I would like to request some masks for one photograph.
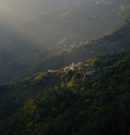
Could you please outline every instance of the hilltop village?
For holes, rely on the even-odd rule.
[[[69,66],[66,66],[60,70],[48,70],[48,73],[60,73],[61,77],[60,78],[64,80],[65,75],[66,76],[69,76],[70,74],[75,78],[79,80],[85,80],[94,75],[97,73],[97,69],[93,68],[93,67],[92,63],[88,62],[83,63],[81,62],[76,63],[76,65],[73,61],[72,64],[67,65]]]

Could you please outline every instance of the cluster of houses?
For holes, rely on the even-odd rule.
[[[82,64],[81,62],[80,62],[76,64],[74,63],[73,63],[69,65],[64,68],[64,71],[70,70],[74,70]],[[53,73],[59,71],[57,70],[48,70],[49,73]]]
[[[74,70],[82,64],[81,62],[80,62],[76,64],[74,63],[73,63],[69,65],[64,68],[64,71],[69,70]]]
[[[67,39],[65,38],[61,40],[57,43],[60,45],[62,44],[64,48],[69,48],[67,47],[72,48],[79,48],[84,46],[88,44],[90,43],[86,41],[87,42],[83,41],[85,42],[78,42],[74,41],[71,43],[69,44],[71,45],[66,45],[66,43]],[[68,44],[68,43],[67,42],[67,44]]]
[[[86,72],[87,71],[81,71],[80,73],[80,71],[76,73],[78,77],[83,79],[84,80],[88,79],[90,76],[94,75],[97,71],[94,69],[91,70]],[[79,69],[82,64],[80,61],[78,64],[73,63],[69,65],[64,68],[64,71],[72,70],[73,71],[77,69],[78,68]],[[90,65],[86,63],[85,65],[82,66],[88,67]]]
[[[76,64],[73,62],[73,63],[69,65],[62,69],[65,71],[63,72],[68,71],[74,71],[80,68],[82,65],[82,63],[80,62]],[[86,80],[89,76],[94,75],[97,71],[94,69],[91,70],[86,72],[87,71],[83,72],[85,71],[77,72],[80,76],[84,77],[82,78]],[[53,73],[59,71],[57,70],[48,70],[49,73]],[[88,65],[90,64],[86,63],[82,66],[88,67],[90,66]]]
[[[90,43],[88,42],[82,42],[76,43],[75,41],[69,46],[72,48],[79,48],[84,46]]]

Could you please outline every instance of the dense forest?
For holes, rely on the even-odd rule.
[[[129,106],[130,98],[130,94],[129,90],[130,86],[130,57],[129,52],[124,54],[113,54],[102,57],[97,57],[89,59],[82,63],[76,64],[73,70],[70,68],[50,71],[43,73],[38,73],[31,76],[10,84],[6,86],[1,87],[0,93],[0,134],[5,135],[45,135],[67,135],[86,135],[84,134],[93,135],[105,135],[103,134],[112,135],[126,135],[130,134],[129,130],[130,116],[130,104]]]

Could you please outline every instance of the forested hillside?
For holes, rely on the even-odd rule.
[[[37,134],[42,135],[57,135],[55,134],[64,135],[86,135],[84,134],[92,135],[90,134],[97,135],[126,135],[130,134],[129,130],[130,116],[130,108],[129,104],[130,100],[130,83],[130,59],[129,52],[126,54],[116,54],[110,55],[103,57],[98,57],[79,63],[74,66],[70,65],[64,69],[53,71],[49,71],[45,73],[39,73],[26,78],[16,82],[14,82],[6,86],[2,86],[0,89],[0,134],[5,135],[33,135]]]

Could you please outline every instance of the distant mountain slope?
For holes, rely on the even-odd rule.
[[[129,102],[130,88],[129,84],[130,78],[130,59],[129,54],[125,54],[115,55],[114,54],[110,56],[101,57],[97,57],[78,64],[73,67],[70,66],[63,70],[51,71],[44,73],[39,73],[19,81],[15,82],[11,84],[0,88],[0,132],[4,135],[12,134],[19,135],[26,135],[39,134],[52,135],[52,131],[55,134],[63,135],[63,133],[70,135],[76,131],[75,135],[82,135],[86,134],[90,135],[91,133],[103,135],[107,132],[107,135],[115,135],[116,133],[120,133],[120,135],[129,135]]]
[[[16,58],[14,58],[14,62],[12,62],[7,59],[8,64],[7,63],[5,65],[3,63],[1,63],[1,67],[0,68],[1,83],[4,83],[13,79],[14,80],[18,78],[21,76],[36,72],[47,71],[48,69],[57,69],[57,68],[60,68],[70,63],[72,63],[72,62],[79,62],[80,61],[86,60],[87,58],[90,58],[95,56],[99,56],[116,52],[121,52],[128,49],[130,46],[129,34],[130,34],[130,25],[129,22],[123,26],[120,29],[115,32],[114,33],[104,36],[104,38],[100,38],[100,39],[94,40],[92,42],[90,42],[83,45],[83,47],[75,48],[74,49],[65,49],[65,51],[64,50],[56,50],[56,52],[53,53],[53,51],[47,51],[43,53],[41,52],[42,51],[42,49],[40,51],[36,51],[35,47],[34,47],[34,50],[32,50],[29,54],[28,49],[25,47],[25,51],[27,51],[27,53],[24,53],[24,57],[21,58],[21,59],[19,59],[20,57],[18,57],[19,53],[15,57],[17,56],[18,57],[18,60],[16,60]],[[7,61],[5,60],[6,57],[4,57],[3,62]],[[4,55],[3,56],[5,56],[6,54],[4,53]],[[25,55],[25,54],[27,54],[28,56]],[[1,60],[3,57],[1,57]]]
[[[22,76],[27,75],[34,72],[41,71],[45,71],[48,69],[60,68],[71,62],[76,61],[80,61],[92,56],[98,55],[102,52],[109,52],[113,51],[122,50],[122,47],[114,48],[112,43],[108,39],[106,43],[101,40],[105,45],[103,46],[97,40],[83,48],[70,49],[76,45],[84,44],[96,38],[102,37],[115,31],[124,24],[124,18],[129,15],[130,8],[129,1],[125,0],[116,1],[104,1],[100,0],[96,1],[95,0],[87,1],[87,5],[84,0],[82,2],[78,0],[76,2],[66,0],[65,4],[69,5],[67,8],[57,9],[53,12],[47,13],[41,11],[39,16],[38,10],[36,16],[29,18],[25,18],[28,20],[25,24],[21,26],[23,22],[15,18],[17,21],[15,22],[11,16],[3,16],[0,21],[0,79],[0,83],[6,83],[12,80],[14,80]],[[122,34],[125,33],[130,33],[125,28]],[[64,4],[64,1],[61,1],[62,8]],[[18,21],[20,24],[18,25],[14,24]],[[107,42],[109,42],[110,45],[108,47]],[[9,18],[12,19],[11,23]],[[66,4],[70,2],[72,4]],[[127,42],[129,39],[127,37]]]
[[[43,45],[49,48],[62,47],[60,48],[66,47],[68,48],[74,42],[84,42],[93,40],[93,39],[101,37],[108,33],[110,33],[118,28],[123,25],[124,21],[124,16],[123,11],[126,10],[124,2],[113,2],[109,4],[106,4],[99,1],[100,2],[93,0],[95,1],[90,1],[83,5],[81,1],[81,5],[72,7],[65,9],[57,10],[52,13],[53,12],[47,13],[41,12],[40,15],[35,16],[26,23],[23,27],[23,31],[35,39],[36,39],[36,43],[42,46]]]
[[[97,56],[101,56],[103,55],[112,53],[126,51],[124,50],[130,49],[130,41],[129,37],[130,31],[130,26],[129,22],[122,27],[118,30],[110,34],[105,36],[102,38],[95,40],[92,41],[92,42],[84,44],[82,47],[71,49],[66,50],[59,53],[60,52],[57,52],[47,57],[46,59],[42,60],[36,68],[37,71],[43,71],[47,69],[56,69],[56,67],[61,67],[73,62],[75,62],[84,61],[85,59]]]

